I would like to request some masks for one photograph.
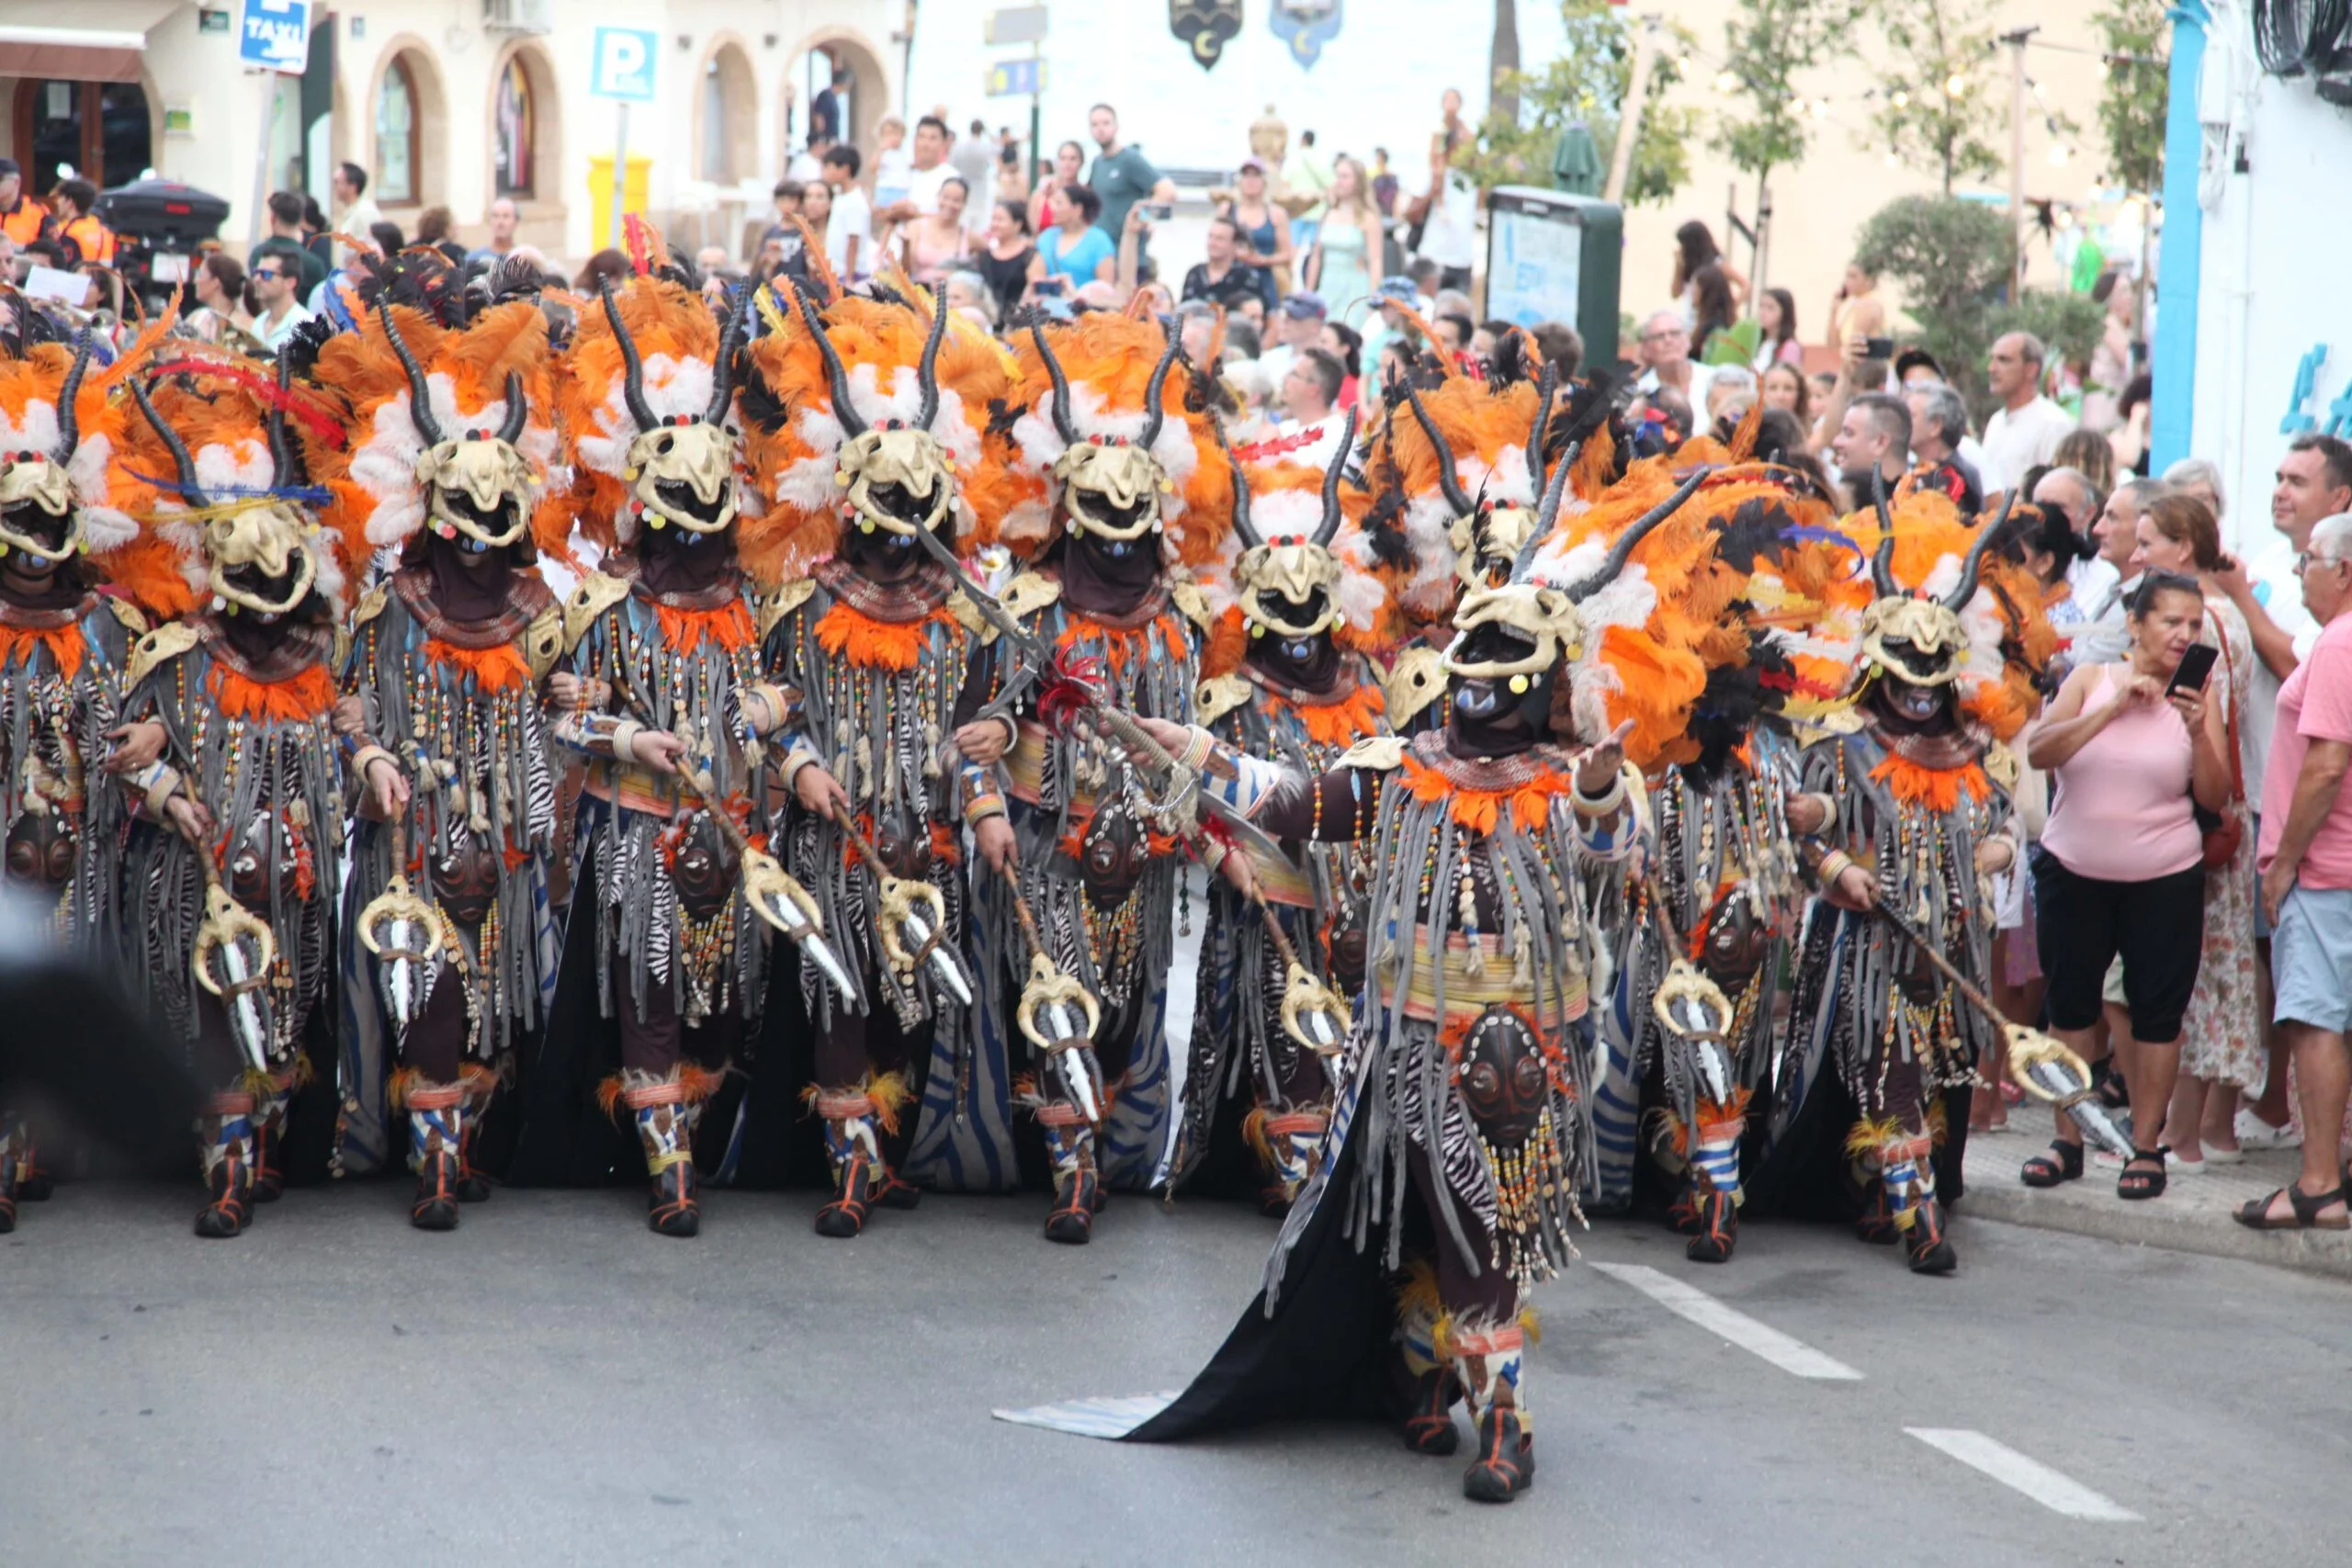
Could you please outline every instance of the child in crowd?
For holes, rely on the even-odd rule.
[[[895,115],[884,117],[876,126],[877,150],[875,169],[874,207],[878,210],[908,198],[911,192],[912,169],[910,153],[906,146],[907,131],[904,120]]]

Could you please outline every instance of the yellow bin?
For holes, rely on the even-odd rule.
[[[592,250],[621,245],[612,205],[614,157],[609,153],[594,153],[590,158],[590,189],[593,219]],[[627,161],[623,212],[644,213],[649,200],[650,157],[631,152]]]

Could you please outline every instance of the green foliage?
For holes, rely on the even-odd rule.
[[[1877,19],[1883,49],[1866,145],[1889,151],[1903,164],[1939,169],[1945,196],[1962,178],[1988,179],[2007,169],[2007,159],[1994,141],[2007,121],[2007,96],[1996,87],[1989,0],[1873,0],[1868,10]]]
[[[2165,51],[2169,37],[2165,0],[2107,0],[2097,19],[2104,46],[2111,57],[2097,116],[2109,150],[2108,178],[2133,192],[2155,193],[2162,186],[2169,84]]]
[[[2015,259],[2014,233],[2007,216],[1996,209],[1947,197],[1911,196],[1899,198],[1866,220],[1857,236],[1856,259],[1864,270],[1897,288],[1917,329],[1913,338],[1938,359],[1953,384],[1975,405],[1983,401],[1983,366]]]
[[[1718,84],[1740,110],[1718,115],[1712,144],[1736,167],[1764,180],[1773,168],[1799,162],[1809,147],[1812,122],[1793,84],[1797,73],[1808,68],[1832,65],[1852,51],[1854,27],[1862,8],[1858,0],[1737,0],[1725,25],[1726,68]]]
[[[1472,142],[1456,151],[1454,163],[1481,188],[1510,184],[1549,185],[1554,148],[1565,125],[1580,120],[1588,125],[1605,163],[1614,143],[1623,101],[1630,86],[1637,19],[1604,0],[1561,0],[1566,43],[1562,53],[1533,72],[1505,72],[1496,87],[1498,103],[1516,98],[1517,113],[1490,110]],[[1690,179],[1690,146],[1700,131],[1698,114],[1662,101],[1679,78],[1677,57],[1697,42],[1689,29],[1668,23],[1657,33],[1645,100],[1624,195],[1626,204],[1666,201]]]

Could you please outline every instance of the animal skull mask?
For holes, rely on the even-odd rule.
[[[0,456],[0,545],[50,566],[62,564],[72,557],[79,543],[80,530],[69,478],[63,465],[48,454],[28,451]]]
[[[900,536],[935,529],[948,514],[953,498],[954,460],[931,431],[892,421],[847,437],[839,449],[836,476],[856,527],[869,534],[877,528]]]
[[[672,523],[691,533],[707,536],[722,532],[734,521],[738,506],[734,479],[736,442],[723,426],[679,415],[677,423],[643,431],[631,442],[623,476],[630,485],[632,505],[648,527],[658,531]]]
[[[536,484],[529,464],[505,438],[475,430],[462,439],[444,439],[432,446],[417,460],[416,475],[427,491],[430,526],[445,539],[462,537],[478,548],[510,547],[525,536],[529,522],[532,491]]]
[[[292,504],[272,498],[207,520],[203,539],[212,593],[220,604],[270,617],[288,614],[300,604],[313,587],[317,567],[309,542],[310,531]]]

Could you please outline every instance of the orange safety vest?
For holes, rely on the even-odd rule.
[[[14,212],[0,213],[0,233],[20,247],[39,239],[51,216],[44,204],[28,197],[21,197]]]
[[[59,237],[76,247],[81,261],[111,265],[115,258],[116,238],[94,215],[85,215],[65,225]]]

